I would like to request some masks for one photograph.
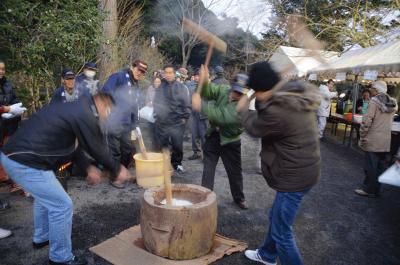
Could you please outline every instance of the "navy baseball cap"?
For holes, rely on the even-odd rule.
[[[62,78],[65,79],[74,79],[75,77],[75,73],[72,69],[68,68],[67,68],[63,70],[62,73]]]
[[[95,62],[87,62],[84,64],[84,68],[90,69],[96,71],[98,70],[97,65]]]
[[[215,69],[215,73],[218,74],[223,74],[224,72],[224,68],[221,66],[216,66]]]
[[[232,85],[231,86],[231,90],[243,94],[244,92],[244,90],[247,85],[248,80],[248,76],[244,74],[237,74],[234,79],[234,81]]]

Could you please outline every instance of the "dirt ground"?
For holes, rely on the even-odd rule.
[[[383,186],[383,196],[378,199],[361,198],[352,192],[363,180],[362,164],[363,160],[361,153],[348,148],[333,140],[321,143],[322,163],[322,176],[319,182],[305,198],[297,218],[294,229],[298,245],[307,265],[363,265],[367,264],[386,265],[400,265],[400,189],[389,186]],[[69,192],[74,202],[73,237],[73,248],[76,254],[84,254],[88,259],[90,264],[105,265],[109,263],[89,252],[88,248],[97,244],[117,234],[123,230],[139,223],[140,199],[144,190],[132,183],[126,189],[118,190],[105,183],[93,187],[87,185],[83,179],[73,178],[69,183]],[[243,211],[236,207],[232,202],[226,174],[221,163],[217,170],[215,190],[217,194],[219,207],[218,234],[248,242],[250,248],[256,248],[263,240],[268,224],[267,213],[273,201],[275,192],[268,187],[261,175],[257,174],[258,142],[243,135],[242,142],[244,189],[250,209]],[[13,209],[0,213],[0,227],[12,230],[14,235],[9,238],[0,240],[0,265],[16,265],[47,264],[47,248],[40,250],[33,250],[31,245],[33,225],[32,214],[32,200],[13,195],[8,197]],[[184,166],[187,171],[183,176],[174,177],[173,182],[200,184],[203,164],[199,161],[188,161],[187,157],[191,155],[189,142],[186,142]],[[225,258],[215,263],[221,265],[257,264],[246,259],[242,252]]]

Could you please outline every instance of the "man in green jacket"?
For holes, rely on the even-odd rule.
[[[247,209],[243,189],[243,180],[241,162],[241,143],[240,136],[243,130],[239,116],[236,111],[237,103],[242,96],[247,80],[247,76],[242,74],[238,74],[231,88],[226,85],[216,85],[206,81],[203,86],[200,97],[199,93],[193,93],[192,105],[193,109],[206,115],[210,123],[210,127],[207,132],[206,140],[203,148],[204,164],[202,180],[202,186],[213,190],[214,182],[215,172],[219,157],[221,157],[229,179],[230,187],[234,202],[242,209]],[[200,77],[204,80],[208,70],[203,67],[200,73]]]

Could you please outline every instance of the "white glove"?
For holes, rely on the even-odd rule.
[[[21,102],[19,103],[17,103],[9,106],[10,108],[9,113],[14,115],[15,116],[19,116],[23,114],[27,109],[24,107],[23,107]]]
[[[4,113],[0,116],[5,119],[9,119],[14,117],[16,116],[10,113]]]
[[[246,94],[246,95],[250,100],[251,98],[249,105],[249,110],[254,111],[256,110],[255,105],[255,98],[252,98],[252,97],[255,92],[253,89],[250,89]]]
[[[249,99],[251,98],[251,96],[256,92],[252,89],[250,89],[246,94]]]

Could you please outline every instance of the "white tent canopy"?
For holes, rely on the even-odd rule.
[[[382,72],[393,72],[400,71],[400,40],[396,40],[396,41],[360,49],[348,51],[336,59],[331,61],[328,65],[321,65],[309,71],[310,73],[325,72],[349,72],[360,73],[366,70],[376,70]]]
[[[283,46],[279,46],[269,60],[274,69],[278,72],[281,72],[289,68],[293,69],[286,74],[289,76],[305,76],[309,71],[309,70],[317,67],[321,65],[321,62],[317,60],[310,56],[310,50],[299,48]],[[329,62],[337,58],[338,52],[322,51],[318,51],[325,60]]]

